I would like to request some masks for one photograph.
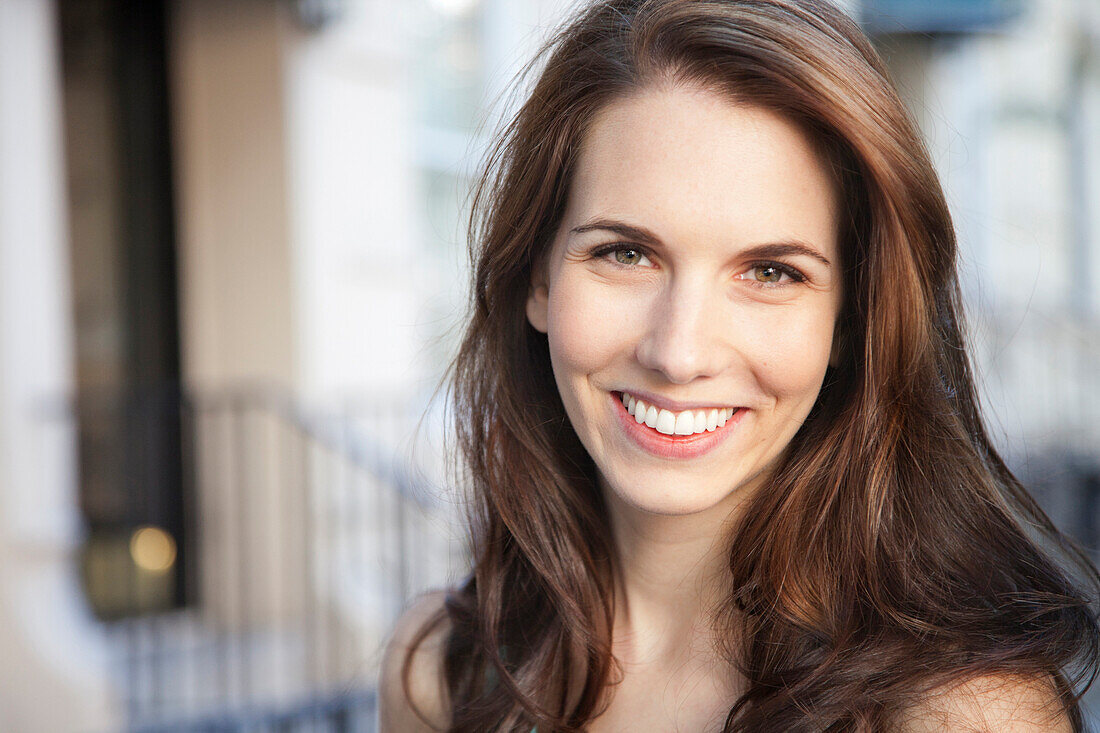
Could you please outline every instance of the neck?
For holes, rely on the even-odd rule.
[[[730,533],[746,494],[738,490],[728,500],[703,512],[687,515],[662,515],[643,511],[620,500],[613,491],[604,487],[618,559],[615,586],[616,597],[614,639],[617,657],[625,662],[654,663],[674,663],[686,653],[705,649],[713,651],[715,612],[724,602],[730,592],[728,562]]]

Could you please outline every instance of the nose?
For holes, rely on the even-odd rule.
[[[686,384],[698,378],[718,375],[724,368],[730,357],[729,334],[723,332],[722,324],[724,320],[718,296],[700,282],[683,282],[666,288],[654,302],[647,319],[647,328],[637,344],[636,357],[642,366],[661,373],[667,381],[677,384]]]

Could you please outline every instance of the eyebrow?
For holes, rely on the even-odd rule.
[[[833,263],[816,248],[798,239],[787,239],[779,241],[758,244],[748,248],[741,253],[742,256],[765,259],[801,255],[815,259],[827,267],[831,267]],[[581,234],[592,231],[608,231],[641,244],[660,246],[662,241],[652,232],[645,228],[613,220],[600,219],[570,229],[571,234]]]

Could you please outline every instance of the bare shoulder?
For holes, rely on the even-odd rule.
[[[1073,733],[1073,727],[1064,712],[1052,680],[1041,678],[1026,678],[1008,675],[991,675],[955,685],[929,695],[906,715],[901,729],[907,733],[939,733],[950,731],[981,733],[993,732],[1020,733]]]
[[[384,654],[379,683],[379,720],[381,733],[443,730],[448,726],[447,697],[443,674],[443,656],[449,625],[445,616],[431,628],[417,646],[416,641],[425,626],[443,614],[445,593],[441,591],[422,596],[399,619]],[[411,650],[412,654],[408,669],[407,683],[404,675],[406,662]]]

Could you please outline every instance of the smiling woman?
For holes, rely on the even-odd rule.
[[[1097,666],[1100,636],[1087,591],[1097,590],[1097,571],[1047,520],[990,446],[979,415],[960,328],[953,229],[935,173],[876,55],[853,22],[823,0],[606,0],[590,5],[552,41],[540,81],[498,145],[476,199],[474,311],[454,372],[457,429],[471,485],[472,574],[459,588],[423,599],[399,624],[383,667],[381,720],[386,730],[520,731],[609,730],[799,731],[1078,730],[1083,725],[1076,695]]]
[[[736,103],[687,82],[667,80],[607,105],[596,115],[580,149],[564,214],[548,253],[537,268],[526,309],[530,324],[548,336],[550,357],[559,394],[574,430],[599,469],[599,482],[613,522],[621,511],[713,515],[714,533],[734,517],[732,508],[754,493],[815,404],[828,364],[843,291],[839,263],[837,193],[828,166],[798,127],[769,111]],[[695,413],[730,413],[721,428],[695,436]],[[641,421],[624,411],[623,392],[643,401],[646,410]]]

